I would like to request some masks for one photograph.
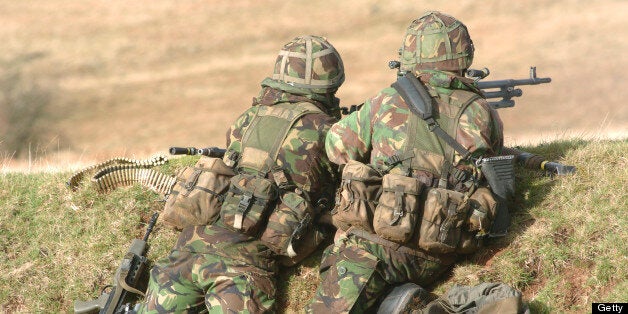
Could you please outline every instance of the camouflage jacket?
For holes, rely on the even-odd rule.
[[[352,160],[373,164],[383,168],[386,160],[391,156],[403,151],[408,145],[409,137],[409,122],[415,115],[409,110],[408,106],[394,88],[389,87],[384,89],[364,103],[361,109],[345,117],[333,126],[326,139],[326,149],[329,160],[340,165]],[[501,120],[495,110],[491,108],[483,98],[477,96],[462,112],[458,112],[463,101],[481,93],[471,81],[448,72],[432,71],[423,71],[419,76],[420,81],[424,82],[435,101],[433,111],[436,118],[442,125],[445,119],[453,120],[459,115],[455,132],[447,132],[471,152],[474,157],[500,154],[503,143],[503,129]],[[443,156],[436,156],[431,152],[414,157],[417,161],[412,163],[412,175],[433,186],[432,181],[440,177],[440,167],[432,164],[443,164]],[[427,139],[419,137],[413,145],[420,149],[424,142],[439,142],[438,137],[427,129],[427,124],[419,119],[417,127]],[[467,162],[460,162],[460,156],[456,153],[453,158],[456,167],[464,169],[469,167]]]
[[[325,153],[325,137],[331,126],[337,119],[326,113],[315,113],[306,115],[299,119],[288,133],[286,138],[279,150],[276,165],[284,169],[289,183],[294,185],[306,193],[312,203],[315,203],[322,198],[332,201],[337,181],[337,166],[330,162]],[[244,112],[231,127],[227,134],[227,149],[242,153],[241,142],[242,138],[255,115],[255,106],[271,106],[286,102],[296,104],[303,102],[308,102],[314,104],[324,112],[329,112],[330,105],[325,104],[318,98],[292,94],[270,86],[264,86],[258,97],[253,100],[253,107]],[[328,207],[334,205],[329,202]]]

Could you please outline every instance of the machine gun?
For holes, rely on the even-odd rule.
[[[481,70],[469,69],[466,72],[466,76],[475,79],[477,85],[481,90],[486,99],[502,98],[501,100],[488,103],[495,109],[511,107],[515,105],[513,97],[519,97],[523,94],[521,89],[514,87],[522,85],[536,85],[551,82],[551,78],[539,78],[536,74],[536,67],[530,67],[530,79],[510,79],[491,81],[480,81],[489,75],[490,71],[486,68]],[[535,170],[539,169],[545,171],[551,175],[564,175],[576,173],[576,167],[546,160],[543,156],[537,155],[519,150],[515,148],[504,148],[503,155],[515,155],[515,161],[526,168]],[[360,109],[363,104],[346,107],[340,107],[341,111],[345,116]],[[388,65],[390,69],[399,69],[400,65],[400,61],[390,61]],[[398,75],[403,76],[403,72],[399,70]],[[497,92],[493,89],[499,89]]]
[[[489,101],[489,104],[496,109],[513,107],[515,104],[513,97],[519,97],[523,94],[522,90],[515,87],[523,85],[535,85],[552,82],[550,77],[540,78],[536,76],[536,67],[530,67],[530,78],[526,79],[510,79],[490,81],[485,81],[481,80],[490,75],[490,71],[486,68],[481,70],[469,69],[466,73],[467,76],[475,79],[477,85],[482,91],[486,100],[497,98],[501,98],[499,101]]]
[[[530,67],[530,78],[526,79],[510,79],[490,81],[482,81],[491,73],[487,67],[480,70],[474,69],[468,69],[465,73],[467,77],[474,79],[478,88],[482,91],[484,98],[488,99],[502,98],[497,101],[488,101],[491,106],[496,109],[513,107],[515,104],[513,97],[519,97],[523,95],[522,89],[515,87],[525,85],[537,85],[551,82],[551,78],[548,77],[542,78],[537,77],[536,71],[536,67]],[[389,69],[399,69],[401,62],[393,60],[388,63]],[[398,71],[398,75],[404,75],[403,71]],[[351,109],[345,107],[342,113]]]
[[[199,148],[191,147],[170,147],[169,151],[171,155],[200,155],[217,158],[222,158],[227,150],[216,147]]]
[[[119,266],[114,277],[114,281],[109,292],[103,292],[98,299],[91,301],[74,301],[74,313],[91,313],[110,314],[127,313],[132,311],[131,304],[133,294],[144,296],[144,293],[137,288],[140,278],[147,263],[146,252],[147,240],[155,224],[159,214],[155,212],[151,218],[143,239],[134,239],[127,253],[126,253]]]
[[[535,85],[552,82],[550,77],[538,78],[536,72],[536,67],[530,67],[530,79],[510,79],[490,81],[481,81],[491,73],[487,68],[481,70],[471,69],[467,70],[466,75],[475,79],[477,85],[482,91],[486,100],[497,98],[502,98],[498,101],[489,101],[489,104],[496,109],[511,107],[515,105],[513,97],[519,97],[523,94],[521,89],[514,87],[522,85]],[[543,156],[537,155],[519,150],[520,149],[504,147],[503,152],[504,155],[514,155],[516,162],[528,169],[539,169],[545,171],[551,175],[564,175],[576,173],[576,167],[546,160]]]

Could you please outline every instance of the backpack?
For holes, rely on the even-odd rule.
[[[473,286],[454,285],[443,295],[438,298],[421,287],[413,283],[406,283],[395,287],[385,296],[378,307],[377,314],[400,314],[404,313],[427,314],[491,314],[495,313],[506,314],[530,314],[528,307],[523,301],[521,292],[503,283],[483,283]]]
[[[314,219],[317,214],[305,192],[290,185],[285,172],[276,165],[278,153],[289,132],[297,121],[306,114],[323,112],[312,103],[302,102],[297,104],[291,103],[278,104],[273,106],[259,106],[254,117],[242,137],[242,150],[236,161],[237,174],[230,179],[229,188],[225,196],[225,200],[220,211],[220,217],[225,226],[249,236],[257,237],[277,254],[293,257],[297,254],[293,245],[299,240],[305,231],[309,230]]]
[[[418,313],[425,314],[441,314],[462,313],[469,314],[473,313],[482,314],[491,314],[495,313],[512,314],[529,314],[530,312],[527,305],[522,300],[522,296],[521,292],[503,283],[482,283],[475,286],[469,286],[455,285],[447,291],[444,295],[428,304],[425,308],[421,309]]]

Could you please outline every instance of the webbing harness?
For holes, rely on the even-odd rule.
[[[438,186],[445,189],[447,185],[447,180],[450,174],[457,180],[462,181],[467,181],[467,185],[471,182],[469,176],[466,172],[453,167],[454,156],[453,151],[457,152],[461,155],[462,159],[469,159],[471,154],[468,150],[454,139],[450,134],[443,130],[432,114],[432,97],[418,79],[412,73],[406,73],[405,75],[399,76],[396,82],[391,85],[400,95],[408,105],[411,112],[426,122],[430,131],[437,135],[439,139],[445,142],[451,149],[446,149],[441,145],[446,157],[442,167],[441,176]],[[408,145],[404,154],[388,160],[386,163],[393,167],[395,163],[400,163],[415,156],[409,147],[413,145]],[[453,132],[460,117],[465,108],[472,102],[481,96],[477,95],[466,100],[458,112],[454,124],[451,128]],[[409,129],[413,130],[416,126],[416,119],[411,117],[409,120]]]
[[[470,158],[470,152],[460,144],[450,135],[442,129],[432,116],[431,97],[418,79],[412,73],[399,76],[396,82],[392,84],[413,112],[428,123],[429,129],[444,141],[465,159],[470,159],[476,167],[481,167],[493,193],[498,200],[498,210],[491,229],[490,235],[494,237],[505,235],[510,224],[510,215],[505,201],[514,193],[514,174],[512,164],[513,156],[501,156],[486,158]],[[467,179],[468,174],[458,169],[453,166],[453,152],[448,160],[444,161],[439,187],[446,188],[447,179],[451,171],[456,179],[466,180],[466,184],[469,189],[465,194],[465,203],[478,185],[474,178]],[[462,112],[475,98],[470,98],[459,111],[458,118]]]
[[[237,166],[239,171],[255,171],[259,176],[264,177],[272,172],[273,178],[278,186],[282,187],[282,184],[287,184],[287,178],[283,170],[276,165],[278,153],[289,132],[297,121],[304,115],[312,113],[322,113],[321,109],[313,104],[305,102],[294,104],[280,104],[272,106],[259,106],[252,121],[242,137],[242,151],[239,155],[239,159]]]
[[[306,102],[278,104],[273,106],[259,106],[249,126],[243,135],[241,143],[242,149],[241,153],[237,154],[227,151],[226,156],[238,155],[237,172],[253,172],[258,178],[264,178],[272,172],[272,179],[280,190],[288,190],[291,186],[283,169],[276,164],[279,151],[289,132],[297,121],[304,115],[312,113],[323,113],[316,105]],[[238,207],[242,220],[253,203],[257,201],[253,193],[247,193],[241,198]],[[234,221],[235,227],[242,222]]]

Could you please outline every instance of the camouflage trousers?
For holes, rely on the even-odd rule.
[[[151,270],[145,303],[140,307],[139,313],[265,313],[273,310],[275,301],[275,282],[276,264],[274,254],[257,240],[229,230],[217,225],[192,227],[183,230],[175,247],[167,258],[157,261]]]
[[[406,250],[395,248],[395,243],[378,238],[377,242],[349,233],[337,237],[335,243],[325,250],[320,267],[321,282],[314,297],[307,306],[306,313],[361,313],[375,311],[379,302],[394,286],[409,282],[424,286],[431,284],[443,273],[449,269],[453,263],[453,258],[442,259],[436,259],[414,250]],[[386,242],[390,242],[392,246],[382,245]]]

